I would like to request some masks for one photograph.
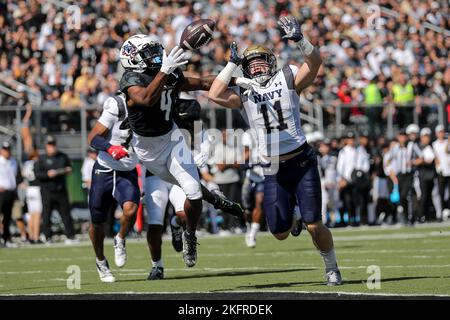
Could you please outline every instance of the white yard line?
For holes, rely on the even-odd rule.
[[[239,267],[217,268],[197,268],[193,269],[181,268],[165,268],[165,271],[169,272],[178,271],[190,273],[201,272],[209,272],[258,271],[279,271],[282,267],[286,272],[304,269],[308,272],[310,269],[319,270],[323,270],[322,266],[319,267],[311,265],[299,264],[280,264],[279,266],[263,267]],[[433,269],[450,268],[450,264],[438,264],[434,265],[426,264],[404,265],[385,265],[379,264],[380,268],[398,269],[435,268]],[[66,273],[65,270],[36,270],[32,271],[12,271],[0,272],[0,275],[33,274],[52,273]],[[148,269],[133,269],[129,270],[121,269],[112,269],[113,273],[126,275],[127,274],[134,273],[138,275],[149,273],[150,268]],[[350,266],[339,265],[339,269],[367,269],[368,265]],[[87,270],[82,270],[82,273],[96,273],[95,268]],[[289,268],[283,268],[287,266]]]

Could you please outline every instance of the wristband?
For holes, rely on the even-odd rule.
[[[229,61],[222,71],[218,74],[217,78],[223,82],[224,83],[228,85],[236,68],[239,67],[234,63]]]
[[[301,52],[304,56],[308,56],[313,52],[314,48],[314,47],[304,36],[299,42],[298,40],[297,46]]]
[[[91,142],[91,147],[92,147],[97,150],[107,152],[107,151],[111,146],[111,144],[103,137],[99,135],[95,135]]]

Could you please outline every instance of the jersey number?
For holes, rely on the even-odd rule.
[[[170,90],[164,90],[164,93],[162,97],[161,98],[161,110],[164,111],[165,111],[165,120],[168,121],[170,117],[170,113],[172,104],[172,99],[171,97],[172,89],[168,89]]]
[[[277,114],[279,125],[273,128],[270,124],[268,112],[268,107],[266,103],[262,103],[260,107],[263,115],[264,123],[268,134],[269,133],[274,129],[283,130],[287,129],[287,125],[284,121],[281,105],[280,100],[276,100],[274,104],[273,103],[273,107],[277,113]]]

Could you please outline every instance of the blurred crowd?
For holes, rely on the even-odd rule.
[[[234,39],[242,50],[251,43],[264,43],[276,53],[280,63],[301,63],[302,58],[294,45],[282,39],[276,23],[279,16],[291,13],[302,22],[304,32],[313,44],[319,47],[325,62],[315,84],[303,93],[303,107],[309,108],[311,102],[327,105],[324,119],[326,124],[332,123],[337,103],[351,106],[344,112],[344,122],[356,122],[364,115],[370,125],[387,116],[385,109],[361,110],[360,105],[380,105],[388,103],[413,106],[420,115],[421,124],[436,124],[436,109],[449,104],[450,70],[448,56],[450,45],[449,28],[449,5],[447,1],[419,0],[396,1],[378,0],[379,7],[369,6],[366,1],[286,0],[234,0],[184,1],[82,0],[74,2],[79,7],[80,18],[76,19],[77,10],[65,10],[52,2],[43,0],[14,1],[7,0],[0,3],[0,67],[1,81],[26,96],[29,92],[12,80],[17,81],[42,94],[42,105],[72,107],[90,104],[100,104],[118,89],[117,82],[122,71],[118,63],[118,49],[127,37],[136,33],[146,33],[156,35],[165,47],[171,48],[177,44],[184,28],[192,21],[201,18],[211,18],[217,22],[214,39],[197,53],[190,52],[190,61],[186,71],[195,74],[217,73],[227,57],[229,45]],[[400,126],[410,122],[412,114],[400,110],[395,116]],[[0,104],[16,104],[18,100],[0,93]],[[383,130],[372,125],[371,131]]]

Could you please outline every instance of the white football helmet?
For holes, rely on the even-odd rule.
[[[156,38],[152,36],[143,34],[138,34],[132,36],[125,41],[121,47],[119,56],[122,66],[127,70],[132,70],[138,72],[143,72],[147,69],[158,71],[162,64],[163,48]]]

